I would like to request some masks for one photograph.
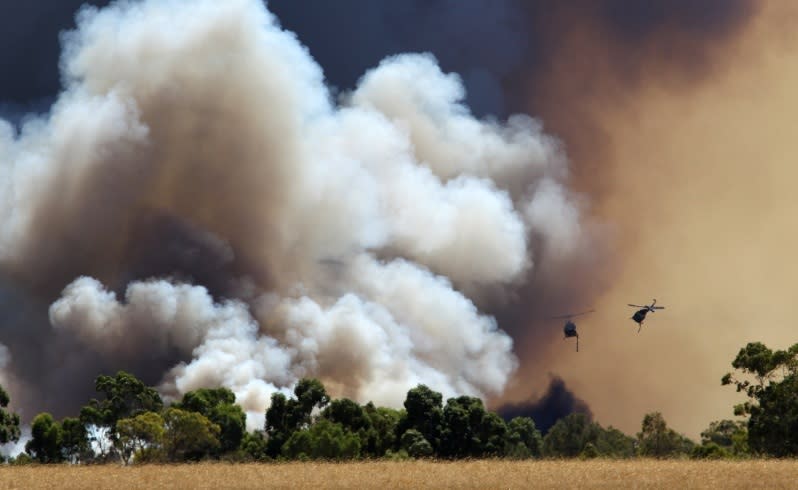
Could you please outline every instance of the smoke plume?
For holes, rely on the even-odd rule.
[[[50,51],[34,25],[63,24],[77,1],[28,2],[0,18],[4,73],[0,133],[0,339],[5,347],[0,378],[27,419],[40,409],[69,414],[92,395],[93,376],[127,368],[170,395],[211,384],[230,386],[246,404],[253,427],[273,391],[288,389],[299,376],[319,375],[335,394],[396,405],[410,385],[423,381],[439,391],[486,395],[494,407],[544,390],[555,371],[602,422],[634,433],[645,412],[659,410],[677,430],[696,435],[713,419],[725,418],[740,399],[717,383],[738,348],[749,340],[790,345],[789,296],[798,275],[792,266],[792,148],[795,8],[746,0],[553,2],[505,0],[374,2],[370,0],[305,4],[273,0],[268,5],[291,34],[257,1],[120,2],[107,9],[83,9],[75,32],[65,37],[61,63],[43,63]],[[562,340],[560,325],[545,318],[591,307],[597,312],[579,319],[580,354]],[[653,296],[668,309],[651,316],[638,336],[625,303],[644,303]],[[64,89],[49,107],[59,66]],[[507,116],[513,110],[541,117]],[[478,119],[489,113],[503,121]]]
[[[546,392],[537,399],[530,399],[523,402],[506,404],[498,408],[498,414],[508,421],[515,417],[531,417],[535,422],[536,427],[544,435],[561,418],[574,413],[582,413],[592,420],[592,414],[587,404],[582,400],[576,397],[566,386],[564,381],[560,377],[552,376]]]
[[[732,407],[744,398],[719,382],[740,347],[753,340],[783,346],[795,343],[790,297],[798,276],[791,254],[797,244],[794,223],[794,141],[796,54],[794,35],[796,8],[785,3],[708,2],[667,2],[683,7],[652,14],[646,30],[620,29],[604,17],[566,17],[577,29],[569,37],[555,32],[550,38],[559,42],[558,55],[551,58],[550,72],[530,74],[527,103],[567,145],[576,189],[591,194],[595,216],[614,226],[619,269],[611,285],[596,298],[596,313],[580,322],[580,356],[549,356],[544,365],[561,376],[578,395],[588,401],[597,420],[634,433],[646,412],[661,411],[671,427],[695,437],[713,420],[732,417]],[[654,296],[666,309],[649,316],[639,335],[626,303],[650,302]],[[518,374],[537,375],[540,366],[532,365]],[[644,10],[659,11],[647,1]]]
[[[476,119],[464,104],[465,90],[460,76],[442,71],[431,54],[405,54],[389,57],[364,74],[354,89],[335,101],[319,67],[299,41],[256,0],[144,1],[80,10],[76,30],[65,35],[61,66],[65,87],[47,115],[27,120],[19,129],[0,120],[0,287],[15,299],[3,303],[0,331],[11,361],[1,370],[26,418],[38,409],[69,414],[90,397],[94,375],[128,369],[172,397],[203,386],[229,386],[248,412],[250,428],[259,425],[271,393],[288,389],[302,376],[319,376],[335,394],[397,406],[411,387],[422,382],[445,394],[500,395],[517,365],[512,339],[483,307],[502,303],[534,271],[567,271],[591,245],[591,232],[583,224],[583,203],[567,188],[568,162],[559,144],[528,116],[516,115],[503,122]]]

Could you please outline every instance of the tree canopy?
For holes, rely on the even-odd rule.
[[[31,440],[26,443],[25,449],[27,453],[37,461],[41,463],[52,463],[59,462],[63,460],[61,449],[62,439],[62,430],[60,424],[54,420],[51,414],[47,413],[41,413],[34,418],[31,425]]]
[[[114,376],[101,375],[96,378],[95,385],[96,391],[104,395],[102,400],[92,399],[81,411],[81,419],[86,423],[113,428],[119,419],[133,417],[141,413],[149,411],[158,412],[164,406],[159,394],[152,388],[145,386],[144,383],[131,374],[121,371]]]
[[[670,457],[680,453],[688,453],[692,448],[692,443],[686,438],[667,426],[667,423],[660,412],[654,412],[645,415],[642,424],[641,431],[637,436],[639,443],[639,451],[642,456],[661,458]]]
[[[735,406],[735,415],[748,416],[748,445],[753,452],[780,457],[798,455],[798,343],[785,350],[772,350],[759,342],[748,343],[739,352],[731,364],[737,373],[728,373],[721,379],[722,385],[734,385],[738,391],[746,394],[750,400]]]
[[[18,414],[6,410],[10,402],[10,398],[8,394],[0,384],[0,444],[18,441],[20,436],[20,419]]]
[[[219,445],[218,437],[220,433],[220,427],[201,414],[171,407],[164,411],[163,416],[164,427],[163,440],[164,452],[168,461],[172,462],[190,460],[200,460],[206,455],[218,449]]]
[[[586,458],[674,457],[713,458],[741,457],[751,453],[781,457],[798,455],[798,343],[786,350],[772,350],[760,343],[750,343],[742,348],[731,364],[735,371],[722,377],[722,385],[733,385],[749,399],[735,407],[735,414],[748,420],[714,420],[702,433],[699,446],[669,427],[660,411],[645,414],[638,433],[632,437],[613,427],[604,428],[587,413],[575,412],[558,419],[543,438],[533,418],[521,416],[506,420],[487,408],[481,398],[465,395],[448,398],[444,404],[442,394],[423,384],[409,389],[401,409],[379,407],[370,402],[363,405],[349,398],[331,399],[320,379],[308,378],[298,380],[292,392],[275,392],[266,411],[263,431],[246,432],[246,415],[230,389],[218,387],[203,388],[188,392],[166,407],[156,390],[127,372],[98,376],[94,383],[100,397],[90,400],[80,411],[80,418],[68,417],[57,422],[48,412],[36,415],[31,423],[31,436],[19,461],[31,460],[42,463],[95,462],[195,461],[209,458],[245,461],[300,459],[411,458]],[[10,401],[7,393],[0,386],[0,443],[19,439],[19,417],[6,409]]]
[[[245,434],[246,416],[241,407],[235,404],[235,394],[227,388],[218,388],[214,389],[202,388],[185,394],[181,402],[174,404],[175,407],[199,413],[220,427],[219,442],[220,442],[219,451],[224,452],[233,451],[239,447]]]

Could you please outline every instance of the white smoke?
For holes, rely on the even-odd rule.
[[[0,386],[7,387],[10,381],[6,371],[8,367],[12,360],[10,350],[4,344],[0,343]]]
[[[105,362],[145,363],[147,359],[175,359],[172,369],[162,375],[162,392],[174,396],[203,386],[231,387],[257,426],[273,392],[288,389],[302,376],[318,376],[339,394],[397,407],[410,387],[423,382],[447,396],[500,394],[516,365],[511,338],[476,307],[483,292],[518,285],[533,266],[532,236],[567,255],[566,245],[581,240],[579,209],[564,184],[568,165],[556,142],[531,118],[515,115],[506,124],[475,119],[463,103],[464,87],[458,75],[443,73],[432,56],[407,54],[386,59],[337,104],[332,100],[321,70],[294,35],[283,30],[259,0],[145,0],[80,11],[78,29],[67,37],[62,67],[68,86],[46,119],[28,122],[18,135],[0,123],[0,267],[33,286],[56,283],[64,291],[50,309],[51,328],[80,342]],[[178,221],[200,246],[173,251],[166,242],[151,248],[153,230],[136,227],[154,213]],[[223,295],[196,278],[224,275]],[[210,272],[201,269],[211,262],[219,266]]]
[[[23,424],[20,428],[20,437],[17,441],[4,444],[0,444],[0,456],[7,458],[15,458],[22,454],[25,450],[25,445],[32,439],[31,426]]]

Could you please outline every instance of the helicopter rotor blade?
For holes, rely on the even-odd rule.
[[[632,304],[628,304],[628,306],[639,308],[646,308],[649,306],[636,305]]]
[[[665,307],[663,306],[655,306],[651,308],[655,309],[665,309]]]
[[[578,316],[593,312],[596,311],[592,309],[590,310],[578,313],[549,317],[546,319],[567,319]]]

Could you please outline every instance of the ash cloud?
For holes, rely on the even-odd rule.
[[[759,275],[740,272],[739,265],[749,253],[771,257],[780,245],[751,246],[745,222],[750,215],[768,215],[767,206],[753,204],[759,189],[772,189],[779,185],[763,176],[778,173],[785,182],[786,165],[778,169],[763,155],[785,144],[769,141],[768,135],[777,124],[744,123],[754,120],[755,107],[775,107],[767,93],[780,93],[780,104],[788,100],[772,77],[771,67],[762,62],[783,50],[776,42],[762,41],[760,31],[781,32],[768,10],[787,10],[757,2],[635,2],[615,1],[563,5],[548,12],[538,59],[546,69],[531,69],[517,80],[519,102],[542,117],[550,131],[562,138],[570,156],[574,188],[591,195],[595,216],[614,226],[612,281],[593,298],[597,313],[578,322],[582,339],[579,357],[544,355],[521,368],[518,375],[537,376],[542,367],[557,373],[587,402],[597,419],[633,432],[646,412],[662,411],[671,424],[695,436],[712,420],[729,415],[733,400],[716,381],[740,345],[759,335],[777,335],[779,320],[769,321],[768,334],[743,328],[745,311],[740,298],[721,300],[709,307],[712,298],[728,288],[747,298],[761,298],[764,290],[749,291]],[[667,315],[655,319],[645,340],[626,335],[632,328],[625,305],[638,297],[655,297],[668,306]],[[762,313],[749,321],[753,329],[761,329]],[[768,169],[762,172],[747,167],[752,160]],[[716,325],[725,331],[722,339],[706,325]],[[703,211],[707,196],[712,196],[711,214]],[[581,354],[591,348],[601,356],[590,358]],[[541,13],[530,5],[529,19]],[[532,312],[522,310],[517,316],[528,319]],[[781,287],[767,293],[768,298],[779,294]],[[540,353],[533,344],[527,352]],[[757,157],[742,157],[748,150]]]
[[[414,382],[496,398],[528,395],[529,385],[510,382],[516,364],[520,378],[543,385],[562,350],[560,326],[541,319],[588,306],[613,287],[622,264],[613,229],[598,225],[585,195],[600,205],[612,195],[611,138],[594,111],[633,104],[638,89],[651,81],[667,90],[688,91],[717,75],[732,52],[727,49],[759,9],[754,1],[638,2],[615,0],[582,3],[497,1],[449,2],[319,2],[308,5],[271,0],[268,14],[260,2],[121,2],[105,10],[83,9],[76,32],[67,37],[58,75],[55,36],[33,64],[13,64],[21,74],[47,67],[47,85],[30,91],[6,89],[9,77],[0,82],[7,109],[0,116],[0,164],[0,299],[6,298],[0,336],[13,361],[1,372],[28,417],[42,409],[69,414],[92,394],[92,376],[124,367],[173,395],[209,382],[232,387],[257,417],[272,390],[286,389],[299,375],[319,375],[336,391],[357,398],[377,391],[376,402],[394,403]],[[177,316],[147,317],[159,326],[140,325],[143,312],[179,311],[190,296],[204,306],[201,326],[186,327]],[[48,16],[67,28],[67,1],[26,3],[27,18]],[[11,28],[0,30],[14,45],[44,45],[46,41]],[[138,335],[155,343],[152,352],[126,352],[125,341]],[[48,113],[45,109],[60,77],[63,90]],[[589,345],[593,319],[578,328]],[[168,299],[138,294],[150,289],[169,292]],[[570,375],[567,383],[581,394],[589,390]],[[520,111],[542,116],[541,120],[506,115]],[[224,327],[235,335],[224,344]],[[86,314],[88,305],[105,314]],[[397,280],[392,289],[379,282]]]
[[[89,397],[94,375],[127,368],[171,397],[204,386],[231,387],[248,412],[250,427],[258,426],[271,393],[289,389],[301,376],[319,376],[336,392],[361,400],[398,406],[410,387],[423,382],[445,394],[500,395],[517,365],[512,339],[482,305],[518,287],[533,270],[547,267],[547,249],[559,250],[561,262],[577,252],[560,244],[589,244],[577,198],[567,187],[568,163],[559,144],[532,118],[518,114],[503,122],[476,119],[464,103],[466,92],[460,76],[442,71],[432,54],[402,54],[386,58],[364,74],[357,86],[336,101],[320,68],[294,34],[283,30],[259,1],[250,0],[181,2],[148,0],[80,10],[75,30],[63,36],[62,77],[65,85],[48,114],[26,120],[18,130],[0,120],[0,276],[20,299],[4,310],[0,336],[12,359],[3,370],[26,417],[40,410],[69,414]]]
[[[612,191],[612,183],[606,170],[612,152],[609,131],[599,120],[601,116],[595,110],[610,112],[618,108],[635,106],[639,92],[649,84],[671,93],[688,93],[708,83],[728,69],[735,54],[735,43],[750,27],[762,8],[762,3],[751,0],[689,0],[640,2],[632,0],[602,0],[594,2],[522,2],[518,11],[532,34],[522,65],[512,72],[506,84],[513,106],[525,107],[541,117],[550,131],[560,137],[568,149],[575,187],[590,195],[594,201],[603,201]]]
[[[536,427],[544,435],[560,419],[574,413],[582,413],[592,420],[592,414],[587,403],[574,395],[566,386],[565,382],[557,376],[552,376],[546,392],[536,400],[532,398],[526,401],[505,404],[497,409],[497,413],[507,421],[519,416],[532,418],[535,422]]]

